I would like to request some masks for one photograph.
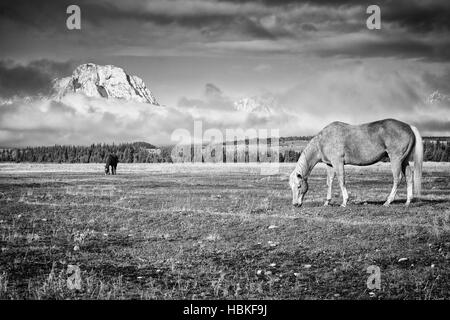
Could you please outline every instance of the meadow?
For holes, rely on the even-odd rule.
[[[391,207],[381,206],[393,185],[389,162],[367,167],[346,167],[350,203],[346,208],[340,207],[340,191],[335,180],[332,206],[322,207],[326,195],[325,168],[317,166],[309,179],[310,188],[303,207],[292,207],[288,176],[295,163],[281,164],[277,174],[261,175],[261,165],[251,164],[119,164],[116,176],[104,176],[102,164],[74,164],[0,163],[0,299],[450,299],[450,163],[424,163],[423,197],[405,208],[406,188],[404,180]],[[380,287],[370,289],[367,284],[369,266],[378,266],[380,271]]]

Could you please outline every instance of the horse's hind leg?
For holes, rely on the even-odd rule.
[[[389,206],[390,204],[394,199],[395,198],[399,182],[401,181],[402,175],[402,161],[400,160],[395,159],[391,159],[391,167],[393,175],[393,186],[391,192],[388,197],[385,203],[384,202],[384,206]]]
[[[332,186],[333,180],[335,173],[334,168],[331,166],[327,165],[327,188],[328,186],[327,192],[327,196],[324,206],[328,206],[331,200],[332,196]]]
[[[405,204],[407,206],[409,205],[413,197],[413,173],[412,169],[409,165],[408,159],[403,162],[402,169],[404,176],[405,174],[407,185],[407,200]]]

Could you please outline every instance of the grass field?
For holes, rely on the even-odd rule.
[[[119,164],[117,176],[104,176],[102,164],[18,164],[2,163],[0,170],[0,299],[262,299],[450,299],[450,164],[424,164],[423,199],[404,208],[406,189],[403,181],[395,202],[388,209],[382,205],[392,185],[390,169],[386,163],[364,168],[346,167],[350,203],[347,208],[340,208],[341,197],[335,181],[332,207],[321,206],[326,195],[325,168],[317,167],[310,178],[310,190],[302,208],[293,208],[287,178],[295,164],[281,164],[280,173],[272,176],[261,175],[257,165]],[[366,284],[369,265],[379,266],[381,273],[381,288],[370,290]]]

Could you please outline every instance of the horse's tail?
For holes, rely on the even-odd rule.
[[[423,153],[423,143],[422,138],[417,128],[413,126],[410,126],[413,132],[415,137],[415,145],[411,153],[412,159],[410,159],[414,161],[414,178],[413,186],[414,194],[417,198],[421,196],[421,185],[422,175]]]

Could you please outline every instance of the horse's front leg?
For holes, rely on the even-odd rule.
[[[326,200],[324,204],[324,206],[328,206],[331,200],[332,196],[332,186],[333,180],[335,173],[334,168],[331,166],[327,165],[327,195]]]
[[[333,167],[335,168],[340,186],[343,199],[343,201],[341,205],[342,207],[346,207],[348,199],[348,194],[346,189],[345,182],[344,165],[343,160],[339,160],[335,165],[333,163]]]

